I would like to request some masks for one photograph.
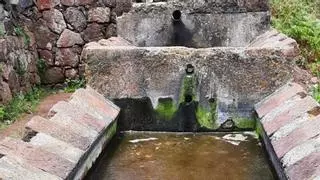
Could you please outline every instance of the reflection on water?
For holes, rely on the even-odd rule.
[[[241,134],[221,134],[216,133],[194,134],[142,133],[125,133],[118,136],[113,140],[92,170],[85,179],[100,180],[143,180],[147,179],[158,180],[238,180],[270,180],[274,179],[266,158],[259,141],[254,136],[247,133]]]

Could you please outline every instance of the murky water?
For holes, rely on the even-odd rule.
[[[138,133],[126,133],[120,135],[114,139],[92,170],[85,179],[100,180],[164,180],[272,180],[274,178],[263,150],[258,140],[252,135],[244,133],[238,134],[223,134],[219,133],[193,134],[182,134],[152,133],[148,134]]]

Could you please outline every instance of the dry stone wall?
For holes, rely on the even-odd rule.
[[[0,104],[5,103],[11,100],[13,96],[21,92],[25,92],[29,90],[33,85],[40,83],[40,79],[37,72],[36,63],[38,56],[36,52],[36,45],[33,33],[29,30],[23,28],[22,23],[18,20],[19,12],[17,7],[19,2],[13,1],[8,2],[0,1],[0,72],[1,76],[0,81]],[[21,6],[24,7],[28,6],[29,1],[21,1]]]

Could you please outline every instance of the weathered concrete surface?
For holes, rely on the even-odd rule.
[[[291,78],[291,62],[282,57],[280,49],[276,50],[266,48],[262,49],[256,48],[215,48],[197,49],[181,47],[145,47],[123,46],[104,46],[99,43],[87,44],[82,54],[82,58],[86,64],[86,75],[88,84],[96,89],[105,96],[112,99],[149,97],[150,98],[154,108],[157,106],[159,98],[169,97],[173,99],[175,103],[179,102],[179,98],[182,82],[187,64],[191,64],[195,67],[195,71],[197,79],[197,93],[195,99],[205,106],[210,98],[215,98],[218,103],[219,119],[220,123],[224,122],[227,118],[232,117],[235,110],[240,113],[234,116],[250,117],[252,113],[253,105],[285,83]]]
[[[86,89],[80,89],[76,91],[68,102],[60,102],[51,109],[48,115],[48,119],[37,116],[27,123],[26,127],[29,131],[23,140],[17,140],[8,138],[0,142],[0,179],[82,179],[116,131],[117,124],[116,119],[119,113],[119,108],[89,87]]]
[[[319,156],[320,148],[320,117],[319,104],[309,96],[306,93],[300,85],[295,83],[288,83],[273,94],[263,100],[255,106],[257,114],[261,120],[262,127],[265,131],[267,138],[264,139],[264,143],[274,147],[268,152],[271,156],[281,162],[282,166],[287,177],[291,180],[314,179],[319,178],[320,172],[320,161]]]
[[[207,1],[194,0],[178,1],[173,1],[169,0],[168,2],[148,3],[135,3],[130,11],[117,18],[117,22],[118,35],[122,37],[137,46],[167,46],[178,45],[190,47],[202,47],[229,46],[235,47],[240,46],[245,46],[256,37],[263,33],[269,29],[270,17],[268,9],[267,1],[263,0],[255,1],[215,1],[211,0]],[[172,21],[172,13],[176,10],[181,10],[181,21]]]

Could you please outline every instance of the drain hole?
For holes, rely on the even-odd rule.
[[[5,156],[2,154],[0,154],[0,159],[3,157]]]
[[[233,120],[230,118],[226,120],[221,126],[221,128],[226,130],[230,130],[234,129],[235,124]]]
[[[25,142],[30,142],[33,137],[37,135],[38,131],[37,133],[36,131],[29,129],[28,128],[23,138],[21,139]]]
[[[193,99],[191,95],[185,95],[185,102],[188,103],[192,102]]]
[[[194,72],[194,66],[191,64],[187,64],[186,71],[185,69],[186,73],[187,74],[193,74]]]
[[[173,20],[178,21],[181,19],[181,11],[179,10],[175,10],[172,14],[172,16]]]
[[[215,103],[216,102],[215,98],[211,98],[207,101],[210,103]]]

